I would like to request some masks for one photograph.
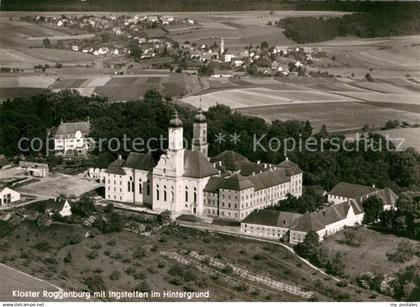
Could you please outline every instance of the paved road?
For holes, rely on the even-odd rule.
[[[54,291],[61,290],[60,288],[46,281],[42,280],[20,271],[0,263],[0,301],[43,301],[42,297],[38,299],[34,298],[21,298],[13,296],[13,290],[26,291],[41,291],[41,296],[43,290]]]

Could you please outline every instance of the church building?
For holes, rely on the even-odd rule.
[[[192,150],[185,149],[183,145],[183,123],[176,112],[170,121],[168,131],[168,148],[162,155],[155,152],[143,153],[131,152],[125,161],[121,156],[109,165],[106,171],[105,184],[105,199],[112,201],[130,203],[137,205],[149,204],[155,212],[160,212],[168,210],[175,216],[182,214],[191,214],[239,221],[243,219],[254,210],[263,208],[275,204],[289,193],[297,197],[302,195],[302,172],[297,165],[287,159],[278,165],[274,165],[251,161],[237,153],[232,151],[226,151],[212,158],[208,158],[207,127],[206,117],[200,109],[194,118],[193,129]]]

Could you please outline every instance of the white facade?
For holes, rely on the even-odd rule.
[[[205,208],[205,214],[214,217],[219,217],[223,219],[230,219],[239,221],[247,217],[252,212],[255,210],[262,209],[275,205],[281,200],[286,199],[288,194],[290,194],[295,197],[300,197],[302,194],[302,173],[300,173],[290,177],[289,181],[284,182],[257,190],[253,187],[243,190],[219,189],[218,192],[204,192]]]
[[[247,223],[241,223],[241,232],[244,234],[263,238],[274,239],[279,239],[286,235],[286,234],[289,230],[288,228],[273,226],[255,224]]]
[[[85,122],[65,123],[62,122],[53,135],[54,141],[54,149],[57,154],[61,154],[66,155],[70,153],[75,154],[82,155],[86,154],[89,148],[93,145],[94,140],[88,136],[90,132],[90,125],[89,121]]]
[[[204,200],[203,191],[210,177],[218,172],[207,159],[207,141],[206,134],[207,124],[202,121],[201,112],[193,126],[194,134],[193,139],[195,144],[192,151],[183,148],[183,132],[182,123],[178,117],[171,120],[168,132],[168,142],[169,146],[166,152],[159,157],[158,161],[155,161],[151,154],[143,154],[131,153],[125,162],[121,157],[110,166],[106,173],[105,183],[106,187],[106,199],[116,201],[137,204],[151,204],[153,210],[160,212],[168,210],[174,215],[186,213],[204,215]],[[201,167],[206,170],[201,172]]]
[[[5,188],[0,188],[0,207],[9,205],[10,204],[18,201],[22,198],[21,197],[20,193],[11,189],[7,187],[3,187]]]
[[[238,154],[234,154],[249,167],[260,170],[259,174],[254,172],[246,176],[235,175],[238,171],[225,170],[221,174],[222,161],[210,162],[208,157],[207,130],[206,118],[200,110],[194,119],[193,129],[192,150],[183,149],[183,130],[182,123],[177,116],[171,120],[168,132],[168,150],[156,158],[152,154],[130,153],[125,161],[121,157],[109,165],[105,175],[105,196],[107,200],[127,203],[151,205],[153,210],[159,212],[166,210],[171,211],[173,215],[186,214],[194,214],[239,221],[243,219],[254,210],[277,204],[279,200],[286,198],[288,193],[299,198],[302,194],[302,171],[293,163],[287,160],[278,165],[273,165],[253,163]],[[232,180],[246,180],[237,186],[226,185]]]
[[[256,211],[251,214],[241,222],[241,232],[247,235],[272,239],[277,239],[282,238],[287,234],[286,239],[292,244],[296,244],[303,241],[307,233],[311,231],[315,231],[321,240],[340,231],[347,226],[352,226],[361,225],[363,220],[364,215],[363,208],[355,200],[337,205],[333,205],[312,213],[301,214],[289,212],[270,210],[264,210]]]
[[[342,230],[347,226],[348,227],[360,225],[362,224],[364,213],[355,214],[352,206],[349,206],[347,213],[345,218],[334,221],[328,224],[325,224],[323,228],[316,230],[320,240],[321,241],[327,237],[332,235]],[[297,230],[291,229],[290,232],[290,237],[289,241],[291,244],[295,244],[299,243],[303,241],[308,231]]]
[[[66,200],[63,205],[62,209],[59,212],[60,216],[64,217],[71,216],[72,214],[71,207],[68,201]]]
[[[335,195],[329,194],[328,193],[327,198],[328,203],[330,203],[334,205],[337,204],[350,200],[349,198],[344,196],[339,195]]]
[[[353,200],[357,200],[362,202],[372,196],[376,196],[382,200],[384,205],[383,210],[389,210],[394,209],[396,201],[398,197],[391,189],[387,188],[381,189],[377,189],[375,185],[371,186],[366,186],[355,184],[348,183],[344,182],[340,182],[330,191],[329,191],[327,196],[329,204],[336,205],[348,201]]]

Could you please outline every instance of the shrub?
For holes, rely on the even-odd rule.
[[[319,241],[319,235],[314,231],[309,231],[306,235],[303,242],[297,244],[294,248],[295,252],[300,256],[309,260],[313,264],[319,267],[325,267],[328,263],[328,259],[326,251],[321,245]]]
[[[409,261],[415,255],[416,251],[414,246],[408,241],[403,240],[399,243],[395,251],[391,250],[386,253],[387,259],[392,262],[401,263]]]
[[[88,288],[91,292],[95,292],[106,291],[106,287],[104,282],[101,276],[99,275],[96,275],[88,277],[84,280],[84,283]]]
[[[99,274],[103,272],[104,270],[102,268],[98,268],[94,270],[93,269],[93,273]]]
[[[138,272],[137,272],[133,274],[133,278],[137,280],[141,279],[142,280],[146,279],[146,277],[147,277],[145,272],[140,271]]]
[[[14,229],[12,225],[6,221],[0,220],[0,238],[2,238],[8,236],[13,230]]]
[[[109,275],[109,279],[115,281],[115,280],[119,280],[121,276],[121,273],[119,271],[115,270]]]
[[[97,256],[98,258],[98,254],[99,254],[97,250],[93,250],[86,255],[88,259],[90,259],[91,260],[96,258]]]
[[[339,243],[342,243],[351,246],[355,247],[359,247],[361,244],[361,243],[360,239],[356,236],[355,232],[351,231],[345,231],[344,234],[344,239],[339,241]]]
[[[49,257],[47,257],[43,259],[43,263],[45,264],[52,265],[54,266],[58,264],[57,260],[55,258]]]
[[[159,242],[164,243],[168,241],[168,239],[166,235],[161,235],[159,239]]]
[[[49,243],[45,241],[42,241],[38,243],[33,247],[40,252],[48,252],[51,248],[51,247]]]
[[[264,258],[264,256],[260,254],[255,254],[253,257],[253,259],[259,261],[259,260],[263,260]]]
[[[365,76],[366,80],[370,82],[374,82],[374,80],[370,74],[371,73],[367,73]]]
[[[85,197],[83,197],[77,202],[71,204],[72,213],[78,215],[82,217],[88,217],[93,214],[96,210],[95,206],[91,198]]]
[[[112,239],[112,240],[107,241],[107,245],[111,246],[115,246],[116,244],[116,240]]]
[[[230,265],[226,265],[221,269],[222,273],[227,274],[228,274],[228,275],[233,273],[233,269]]]
[[[339,276],[344,277],[345,273],[344,271],[345,267],[344,262],[343,264],[341,253],[339,252],[337,252],[334,258],[330,262],[329,260],[326,266],[326,272],[329,274],[335,275]]]
[[[137,247],[137,249],[133,252],[133,256],[135,259],[139,259],[143,258],[146,254],[144,249],[141,247]]]
[[[235,286],[234,287],[235,290],[239,292],[243,292],[248,290],[249,287],[247,287],[249,286],[243,283],[242,283],[240,284],[239,284]]]
[[[175,264],[169,268],[168,273],[169,274],[174,277],[178,277],[182,278],[185,282],[194,281],[198,281],[199,277],[196,270],[195,271],[193,267],[185,265]]]
[[[176,277],[171,278],[168,282],[173,285],[176,286],[178,286],[182,284],[183,282],[181,278],[176,276]]]
[[[134,291],[145,292],[151,292],[151,287],[146,283],[148,282],[144,281],[143,282],[136,286],[134,290]]]
[[[72,261],[72,255],[70,250],[64,258],[63,261],[66,263],[71,263]]]
[[[76,233],[72,234],[67,240],[67,244],[73,245],[76,244],[80,243],[82,240],[82,239],[81,235],[80,235]]]
[[[109,204],[104,208],[104,212],[107,213],[112,213],[114,210],[114,206],[113,204]]]
[[[102,246],[100,245],[102,244],[96,243],[90,247],[92,248],[90,249],[97,250],[101,249]]]
[[[164,210],[166,211],[161,212],[158,217],[159,222],[164,225],[170,223],[171,221],[171,212],[168,210]]]

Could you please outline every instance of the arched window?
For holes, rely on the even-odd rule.
[[[159,200],[160,197],[159,192],[159,185],[157,185],[156,194],[156,200]]]
[[[147,191],[147,195],[150,195],[150,182],[148,178],[147,183],[147,187],[146,185]]]
[[[142,194],[142,182],[140,178],[139,183],[139,194]]]
[[[163,191],[164,195],[164,200],[166,203],[167,199],[167,195],[166,186],[164,186],[164,193]]]
[[[186,186],[185,189],[185,201],[188,202],[188,186]]]

